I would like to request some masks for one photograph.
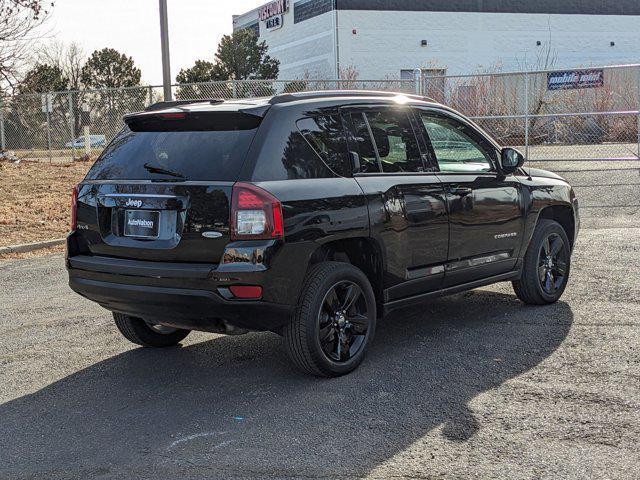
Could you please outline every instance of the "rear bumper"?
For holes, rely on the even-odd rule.
[[[92,279],[87,273],[71,268],[69,272],[69,286],[77,293],[109,310],[143,318],[147,320],[183,328],[208,331],[215,331],[219,320],[223,320],[238,328],[253,330],[276,330],[287,323],[293,311],[292,306],[259,301],[232,301],[224,299],[216,291],[188,288],[177,288],[136,284],[120,283],[123,279],[118,276],[106,274],[115,278],[107,279],[101,274],[101,280]]]
[[[297,302],[297,291],[289,290],[288,295],[283,295],[281,276],[264,265],[247,263],[219,265],[143,261],[88,255],[75,255],[67,258],[69,285],[73,291],[109,310],[143,318],[152,322],[196,330],[229,332],[228,325],[249,330],[277,330],[288,322]],[[259,300],[242,300],[229,297],[229,285],[255,285],[263,287],[263,298]]]

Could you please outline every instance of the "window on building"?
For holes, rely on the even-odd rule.
[[[254,32],[255,36],[258,37],[260,36],[260,32],[259,23],[258,21],[254,21],[254,22],[238,27],[237,30],[246,29],[248,29]]]
[[[294,5],[294,23],[298,23],[320,15],[333,10],[333,0],[299,0]]]
[[[415,77],[417,72],[413,69],[402,69],[400,72],[400,79],[403,80],[415,80]]]
[[[445,103],[445,85],[446,79],[443,77],[447,74],[445,69],[423,69],[422,72],[423,89],[424,95],[435,100],[436,102]]]

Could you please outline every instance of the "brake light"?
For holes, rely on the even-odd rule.
[[[71,205],[71,223],[70,227],[72,232],[77,229],[77,209],[78,191],[78,187],[77,185],[72,188]]]
[[[185,113],[164,113],[162,114],[158,114],[158,117],[165,120],[179,120],[187,118]]]
[[[231,226],[231,240],[254,239],[283,239],[284,233],[282,207],[278,199],[266,191],[252,184],[238,182],[233,187],[232,191],[231,214],[230,222]]]

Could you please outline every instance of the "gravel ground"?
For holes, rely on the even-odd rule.
[[[188,336],[182,347],[162,350],[136,348],[118,334],[108,312],[69,291],[60,254],[0,263],[0,459],[0,478],[218,478],[243,477],[314,478],[603,478],[640,479],[640,228],[623,218],[602,220],[588,219],[593,226],[582,231],[576,248],[570,284],[561,302],[547,307],[527,307],[518,302],[507,283],[432,301],[419,309],[397,312],[380,324],[373,347],[360,369],[345,378],[323,380],[300,375],[288,365],[279,337],[266,333],[229,337],[198,333]]]

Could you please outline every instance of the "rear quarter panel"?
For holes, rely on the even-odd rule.
[[[271,258],[270,269],[274,284],[272,289],[273,300],[288,303],[299,294],[312,255],[322,245],[332,241],[369,235],[369,221],[366,200],[362,191],[354,178],[335,178],[290,180],[257,182],[254,184],[272,193],[282,204],[284,220],[284,243],[282,248],[276,250]]]

